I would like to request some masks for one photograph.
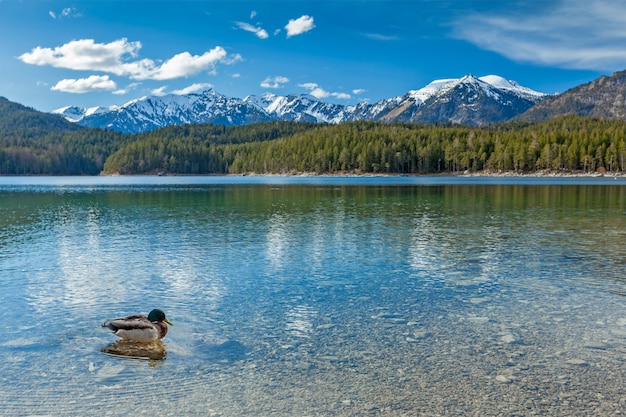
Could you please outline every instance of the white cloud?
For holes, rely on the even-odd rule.
[[[364,93],[367,91],[364,89],[356,89],[352,90],[352,93],[356,95],[359,95]]]
[[[85,39],[72,41],[64,45],[52,49],[50,48],[36,47],[29,53],[25,53],[17,57],[25,63],[42,66],[47,65],[59,68],[67,68],[77,70],[98,70],[113,73],[117,75],[121,75],[127,72],[122,63],[122,59],[127,56],[134,58],[141,47],[141,42],[129,42],[125,39],[121,39],[107,44],[97,44],[91,39]]]
[[[161,86],[151,91],[151,95],[156,96],[163,96],[167,93],[165,91],[167,88],[167,86]]]
[[[284,83],[285,84],[290,81],[287,77],[281,76],[276,76],[274,77],[268,77],[264,80],[261,82],[260,86],[264,88],[273,89],[282,88]]]
[[[78,14],[75,8],[64,8],[61,13],[61,17],[80,17],[80,14]]]
[[[556,3],[546,2],[547,7],[539,8],[534,7],[530,13],[516,12],[508,14],[477,14],[466,16],[454,22],[454,36],[466,40],[481,48],[496,52],[512,60],[565,68],[600,70],[617,70],[626,68],[626,3],[607,0],[560,0]]]
[[[188,52],[179,53],[163,63],[160,67],[155,67],[145,75],[149,78],[159,80],[167,80],[191,76],[214,67],[216,63],[223,62],[227,58],[227,54],[224,48],[218,46],[207,52],[201,55],[192,55]]]
[[[297,19],[290,19],[288,23],[285,27],[287,31],[287,38],[305,33],[315,28],[314,21],[313,17],[307,15],[303,15]]]
[[[77,12],[75,8],[64,8],[58,16],[54,11],[50,11],[48,12],[49,14],[53,19],[62,18],[80,17],[81,15]]]
[[[315,83],[303,83],[298,86],[309,90],[309,94],[319,99],[327,98],[330,97],[334,97],[340,99],[350,99],[351,97],[348,93],[334,92],[329,92],[325,90]]]
[[[191,85],[182,89],[172,91],[173,94],[180,95],[184,95],[204,90],[208,88],[212,88],[213,86],[212,84],[208,83],[195,83]]]
[[[247,23],[243,22],[235,22],[236,25],[241,29],[255,34],[258,38],[263,39],[267,39],[269,36],[268,32],[260,27],[256,27]]]
[[[250,15],[250,19],[254,19],[256,17],[257,13],[256,11],[252,11]]]
[[[304,88],[308,90],[313,90],[319,87],[317,83],[303,83],[298,85],[298,86]]]
[[[119,89],[112,92],[112,94],[117,95],[123,95],[128,93],[133,90],[137,88],[141,83],[131,83],[125,88]]]
[[[390,35],[386,35],[374,33],[365,33],[364,36],[371,39],[375,40],[384,41],[392,41],[400,39],[396,36]]]
[[[110,79],[108,75],[100,76],[92,75],[87,78],[77,79],[65,79],[60,81],[51,88],[51,90],[77,94],[100,91],[108,91],[115,90],[117,87],[115,82]]]
[[[80,70],[102,71],[139,80],[151,79],[156,80],[165,80],[191,76],[203,71],[213,71],[218,63],[229,65],[242,59],[240,55],[228,55],[223,47],[217,46],[201,55],[192,55],[188,52],[183,52],[176,55],[159,65],[151,59],[134,60],[142,46],[140,42],[130,42],[123,38],[106,44],[96,42],[92,39],[75,40],[54,48],[34,47],[30,53],[25,53],[17,57],[25,63],[35,65]]]
[[[352,97],[348,94],[346,93],[342,93],[334,92],[336,93],[331,93],[331,96],[335,97],[339,99],[349,99]]]

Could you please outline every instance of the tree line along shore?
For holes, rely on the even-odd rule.
[[[289,122],[275,122],[241,126],[195,125],[172,126],[141,134],[131,135],[99,129],[78,129],[70,131],[43,127],[24,129],[19,127],[19,122],[12,128],[4,127],[0,133],[0,175],[135,175],[158,174],[197,175],[222,174],[372,174],[423,175],[469,173],[506,173],[529,174],[540,172],[562,172],[622,174],[626,171],[626,121],[597,119],[577,116],[564,116],[542,123],[508,122],[479,128],[445,124],[426,124],[359,122],[324,124]]]

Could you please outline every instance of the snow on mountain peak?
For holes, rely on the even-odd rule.
[[[59,108],[52,111],[51,113],[54,114],[63,116],[65,119],[71,122],[77,122],[81,121],[84,116],[85,111],[86,110],[75,106],[64,106],[66,107]]]
[[[524,96],[528,96],[538,98],[545,96],[545,94],[520,85],[514,81],[505,79],[505,78],[495,75],[488,75],[486,76],[480,77],[480,80],[490,85],[503,90],[508,90],[519,94]]]
[[[438,94],[449,90],[453,84],[459,81],[461,79],[441,79],[433,81],[421,89],[409,91],[408,96],[415,100],[416,102],[421,103],[425,102],[429,98]]]
[[[517,84],[497,75],[487,75],[480,77],[480,80],[486,83],[499,88],[506,89],[512,89],[516,88]]]
[[[74,106],[65,106],[60,108],[52,110],[50,113],[53,114],[62,114],[67,111],[70,111],[74,109],[79,109],[78,107]]]
[[[460,84],[470,84],[482,87],[484,89],[486,84],[489,86],[497,89],[515,93],[521,96],[536,99],[542,98],[545,94],[541,93],[520,85],[515,82],[496,75],[490,75],[478,77],[468,74],[461,78],[441,79],[433,81],[421,89],[409,91],[407,95],[417,103],[420,104],[432,97],[441,95],[446,93],[455,87]]]
[[[458,81],[461,83],[467,83],[480,84],[480,79],[476,77],[471,74],[468,74],[464,76]]]
[[[139,98],[133,99],[125,103],[120,106],[115,106],[118,108],[124,108],[129,107],[139,102],[144,101],[150,98],[149,96],[144,96]]]
[[[159,96],[148,96],[132,100],[120,106],[84,108],[66,107],[53,111],[69,120],[89,127],[104,127],[131,133],[135,133],[169,125],[196,123],[232,124],[238,125],[263,121],[282,120],[333,123],[356,120],[409,121],[434,120],[438,117],[448,121],[479,124],[508,119],[514,113],[523,110],[546,95],[538,92],[496,75],[488,75],[478,78],[469,74],[459,78],[437,79],[420,89],[410,91],[405,95],[380,100],[372,105],[365,101],[353,106],[329,103],[307,94],[282,96],[267,92],[261,95],[253,95],[240,99],[225,96],[212,89],[186,94],[170,94]],[[496,101],[502,107],[502,115],[495,117],[491,109],[486,117],[479,113],[480,99],[484,94]],[[455,119],[449,109],[444,112],[432,110],[438,106],[449,106],[463,101],[467,104],[453,111],[463,112],[469,102],[475,114],[471,120],[462,115]]]

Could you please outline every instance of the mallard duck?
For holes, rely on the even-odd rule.
[[[165,313],[159,309],[153,309],[147,316],[143,315],[133,315],[125,317],[108,320],[104,322],[102,326],[108,328],[116,335],[125,340],[146,343],[162,339],[168,333],[168,327],[165,323],[173,325],[166,317]]]

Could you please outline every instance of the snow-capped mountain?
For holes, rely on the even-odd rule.
[[[85,126],[104,128],[129,133],[136,133],[172,125],[207,123],[229,125],[241,125],[273,120],[263,111],[258,108],[239,99],[226,97],[210,89],[198,94],[154,96],[145,97],[131,101],[123,105],[106,108],[101,107],[86,109],[82,112],[77,107],[67,107],[53,111],[53,113],[63,115],[68,121],[73,121]]]
[[[74,106],[68,106],[56,110],[51,113],[60,114],[64,116],[67,121],[74,122],[80,122],[83,118],[95,115],[99,113],[106,113],[113,110],[117,106],[112,106],[108,108],[103,107],[81,108]]]
[[[378,109],[376,119],[386,121],[423,122],[427,123],[446,122],[476,126],[508,120],[527,110],[546,95],[527,88],[498,76],[492,75],[477,78],[471,75],[467,75],[459,79],[450,79],[436,80],[421,89],[410,91],[403,96],[381,101],[375,105]]]
[[[420,122],[448,122],[477,126],[507,120],[520,114],[546,96],[509,80],[493,75],[477,78],[471,75],[456,79],[437,80],[418,90],[413,90],[402,96],[384,99],[372,104],[364,102],[348,106],[321,101],[309,95],[293,95],[281,96],[269,93],[258,96],[248,96],[243,99],[226,97],[211,89],[198,94],[156,96],[144,97],[119,106],[88,108],[66,107],[53,111],[69,120],[86,126],[105,128],[128,133],[137,133],[171,125],[207,123],[229,125],[241,125],[274,120],[337,123],[358,120]]]
[[[243,101],[254,105],[261,111],[265,112],[270,117],[276,120],[307,122],[338,123],[349,120],[351,120],[348,114],[349,107],[337,104],[329,103],[320,101],[309,95],[303,95],[297,96],[293,95],[281,96],[269,93],[260,96],[249,96],[243,99]]]

